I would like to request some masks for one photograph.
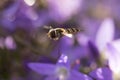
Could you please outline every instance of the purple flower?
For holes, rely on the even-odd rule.
[[[102,23],[99,29],[98,30],[95,41],[96,45],[97,46],[100,53],[103,52],[107,44],[107,43],[111,42],[114,38],[114,32],[115,28],[113,20],[110,18],[106,18]]]
[[[29,6],[33,6],[34,5],[36,0],[24,0],[25,3]]]
[[[73,15],[77,13],[81,6],[82,0],[73,0],[75,1],[71,0],[56,0],[58,1],[54,0],[47,0],[49,11],[50,9],[50,15],[52,19],[59,23],[63,22],[70,19],[72,16]]]
[[[87,55],[88,51],[86,47],[87,46],[81,46],[78,41],[78,43],[75,43],[75,39],[72,37],[73,38],[69,38],[65,36],[63,37],[62,37],[60,41],[57,46],[57,48],[56,46],[54,50],[51,54],[52,56],[56,58],[57,57],[61,55],[61,53],[66,54],[64,55],[69,55],[69,57],[71,61],[72,62],[76,61],[76,60],[86,56],[89,56]],[[76,42],[78,40],[79,36],[76,38]]]
[[[107,44],[111,42],[112,40],[113,42],[114,36],[114,30],[115,28],[114,23],[112,19],[113,18],[108,18],[104,19],[96,34],[96,38],[95,38],[94,42],[92,42],[90,41],[92,40],[88,41],[88,46],[90,49],[92,53],[93,57],[97,58],[97,60],[99,56],[101,60],[102,59],[106,57],[106,54],[104,52],[107,46]],[[101,56],[103,57],[100,57]]]
[[[77,79],[82,80],[93,80],[91,78],[86,75],[79,72],[71,69],[70,64],[69,56],[68,56],[64,54],[62,54],[57,63],[58,64],[53,65],[55,64],[51,64],[37,63],[30,63],[28,64],[29,68],[30,68],[36,72],[40,74],[47,75],[49,76],[44,80],[58,80],[56,79],[63,80],[79,80]]]
[[[89,75],[93,78],[97,80],[113,80],[112,77],[112,73],[110,69],[106,67],[102,67],[104,68],[98,68],[90,72]]]
[[[119,63],[120,59],[120,48],[119,50],[120,46],[120,40],[118,39],[119,40],[115,40],[108,44],[105,52],[104,52],[106,55],[108,62],[108,64],[113,73],[113,78],[116,78],[114,79],[119,78],[120,80],[119,74],[120,76],[120,61]]]
[[[14,30],[15,26],[14,22],[13,22],[15,18],[15,14],[19,6],[19,1],[16,1],[16,2],[12,4],[9,8],[5,9],[2,13],[1,11],[2,15],[1,24],[6,28],[10,30]]]
[[[97,48],[98,48],[100,55],[101,55],[103,56],[104,54],[104,58],[108,61],[108,64],[106,64],[110,67],[109,68],[112,72],[109,74],[107,73],[109,77],[106,76],[106,74],[101,74],[103,75],[100,80],[116,80],[120,79],[119,75],[120,73],[120,67],[119,63],[120,59],[119,56],[120,58],[120,52],[119,48],[120,46],[120,42],[119,38],[118,40],[113,40],[114,38],[114,24],[112,19],[108,18],[109,19],[104,20],[100,28],[97,33],[96,40],[95,40]],[[114,74],[111,74],[112,73]],[[108,79],[109,78],[111,79]]]
[[[18,27],[29,31],[30,30],[31,30],[35,27],[41,26],[45,24],[48,19],[48,15],[46,11],[41,11],[37,12],[33,7],[34,6],[29,6],[32,5],[36,2],[34,2],[35,0],[31,3],[27,0],[18,0],[14,2],[13,5],[12,5],[8,8],[3,11],[2,14],[1,23],[3,26],[4,27],[5,27],[10,30],[15,30],[17,26]],[[33,0],[29,0],[31,1]]]
[[[10,49],[8,50],[12,50],[16,49],[16,43],[12,36],[8,36],[5,38],[0,38],[0,48],[4,49],[5,48]]]
[[[14,37],[9,36],[8,35],[5,39],[4,43],[6,48],[9,49],[16,49],[16,44],[14,39],[12,38]]]

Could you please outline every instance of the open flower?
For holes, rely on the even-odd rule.
[[[96,45],[97,46],[100,53],[102,53],[104,50],[107,44],[107,43],[111,42],[114,38],[114,32],[115,28],[113,19],[111,18],[106,18],[102,23],[99,29],[98,28],[98,32],[97,32],[95,41]]]
[[[101,67],[103,68],[98,68],[94,70],[89,73],[90,76],[97,80],[112,80],[112,73],[110,69],[106,67]]]
[[[102,73],[101,74],[102,77],[100,79],[100,75],[99,77],[97,77],[97,79],[104,80],[118,80],[120,79],[119,74],[120,76],[120,67],[119,63],[120,59],[119,56],[120,58],[120,49],[119,51],[120,44],[120,40],[118,39],[119,40],[114,40],[114,24],[112,19],[108,18],[109,19],[104,20],[100,28],[97,33],[96,40],[95,40],[97,48],[98,48],[100,55],[105,55],[103,56],[107,59],[109,68],[107,69],[110,69],[112,72],[108,73],[110,72],[107,73],[108,70],[106,72],[106,69],[102,68],[101,67],[101,71],[103,69]],[[93,76],[94,73],[95,75],[95,71],[97,75],[97,72],[100,70],[98,69],[93,71],[89,74],[93,77],[96,78],[96,76]],[[104,71],[105,69],[105,73]],[[112,75],[113,72],[113,76]]]
[[[94,43],[90,41],[88,43],[88,47],[90,47],[90,51],[91,49],[93,56],[94,54],[96,59],[96,55],[98,59],[99,55],[103,58],[102,59],[106,57],[104,52],[107,46],[107,44],[111,42],[112,40],[113,42],[114,36],[114,30],[115,28],[114,23],[112,19],[113,18],[108,18],[104,19],[96,34],[96,39],[95,37]]]
[[[120,46],[120,39],[116,40],[115,40],[108,44],[105,52],[106,56],[108,60],[108,64],[113,73],[113,79],[115,80],[118,79],[116,80],[120,79],[119,74],[120,76],[120,63],[119,65],[120,61],[119,63],[120,59],[120,48],[119,50]]]
[[[109,43],[113,41],[114,37],[114,30],[115,28],[114,23],[112,18],[108,18],[104,19],[96,34],[96,37],[94,41],[96,42],[94,43],[89,41],[88,44],[88,46],[92,52],[92,56],[93,56],[95,60],[100,60],[100,63],[101,61],[103,66],[108,65],[105,60],[106,58],[108,61],[107,53],[105,52],[107,47]],[[110,76],[108,79],[108,76],[113,75],[110,73],[110,74],[106,72],[108,71],[109,73],[110,70],[110,68],[107,69],[105,68],[106,69],[102,68],[98,69],[100,68],[97,69],[92,71],[90,74],[93,78],[103,80],[112,80],[112,79]],[[95,74],[98,76],[93,75]],[[107,76],[105,75],[109,75]],[[98,74],[99,73],[101,74]]]
[[[57,64],[54,65],[52,64],[36,63],[30,63],[28,64],[29,68],[30,68],[36,72],[40,74],[47,75],[49,76],[44,80],[59,80],[57,79],[62,80],[79,80],[77,79],[82,80],[93,80],[91,78],[86,75],[79,72],[71,69],[70,65],[69,56],[68,56],[64,54],[62,54],[57,63]]]

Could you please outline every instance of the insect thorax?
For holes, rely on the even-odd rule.
[[[62,36],[61,31],[62,30],[57,30],[53,29],[50,33],[50,37],[53,39],[57,39],[56,40],[60,38]]]

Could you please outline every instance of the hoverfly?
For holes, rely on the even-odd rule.
[[[47,34],[47,36],[51,39],[55,40],[59,40],[62,36],[66,36],[71,38],[73,35],[74,34],[82,30],[75,28],[52,28],[50,25],[49,30]],[[47,29],[49,28],[47,27],[46,27]]]

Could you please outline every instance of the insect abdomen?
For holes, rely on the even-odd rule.
[[[70,34],[72,33],[76,33],[80,31],[79,29],[75,28],[68,28],[67,27],[66,32]]]

